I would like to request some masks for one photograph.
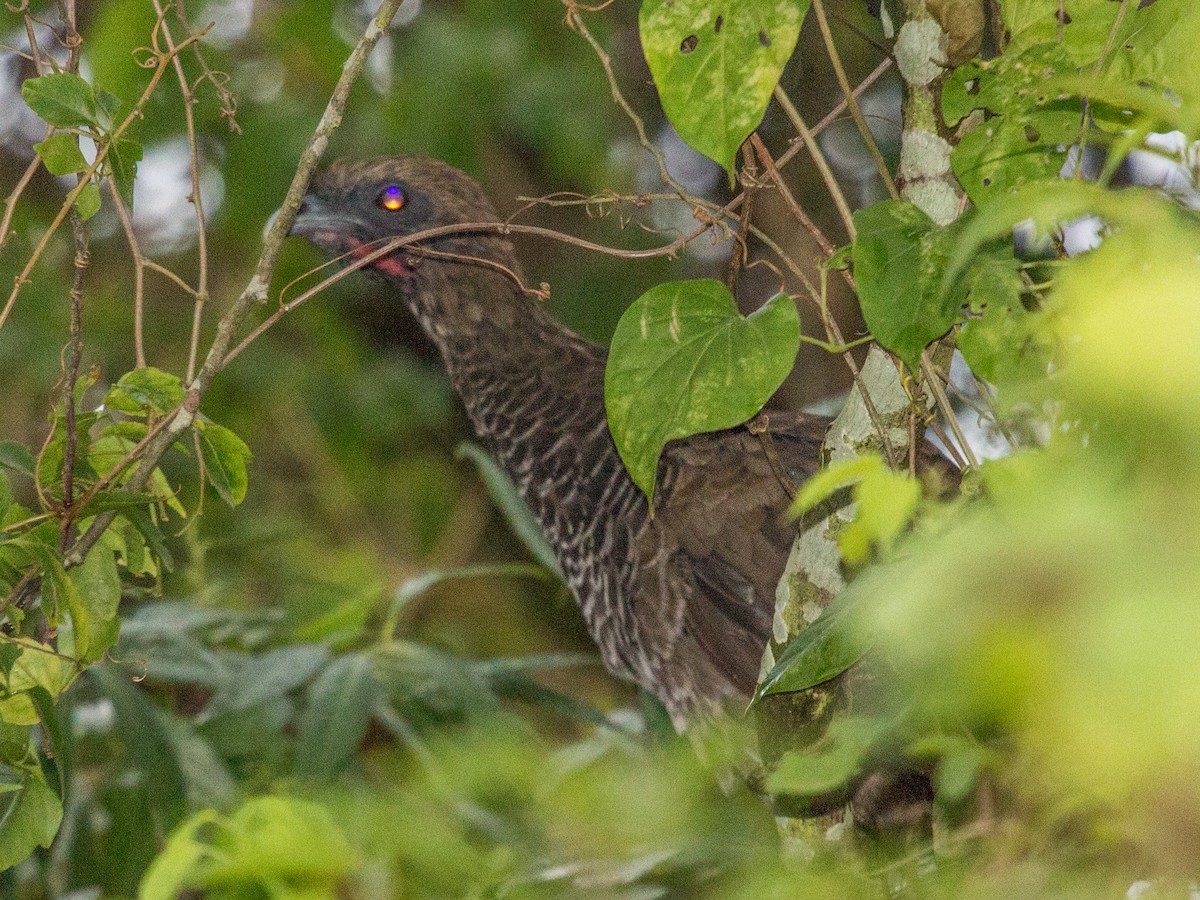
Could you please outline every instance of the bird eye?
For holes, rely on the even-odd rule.
[[[382,209],[389,211],[398,211],[405,205],[406,199],[402,190],[397,185],[389,185],[381,191],[376,201],[377,205]]]

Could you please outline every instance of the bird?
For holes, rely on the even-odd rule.
[[[818,471],[828,418],[793,412],[771,412],[764,428],[739,427],[672,441],[662,452],[653,509],[622,463],[608,425],[603,399],[607,349],[568,330],[525,292],[513,246],[495,227],[467,233],[446,233],[377,258],[364,271],[384,284],[390,297],[411,313],[438,350],[475,433],[509,477],[539,524],[607,669],[657,698],[681,732],[693,721],[743,707],[753,695],[773,623],[776,591],[797,530],[787,514],[796,486]],[[409,156],[336,162],[314,178],[290,230],[332,257],[360,258],[389,240],[444,226],[501,222],[479,184],[463,172],[438,160]]]

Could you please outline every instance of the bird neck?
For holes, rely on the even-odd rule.
[[[422,261],[406,294],[411,309],[441,353],[451,379],[480,438],[487,443],[506,468],[527,465],[539,446],[582,428],[608,439],[604,415],[603,385],[606,350],[579,337],[552,318],[536,299],[529,298],[516,281],[516,265],[506,253],[503,264],[507,271],[471,263]]]

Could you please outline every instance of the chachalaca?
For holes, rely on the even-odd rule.
[[[741,427],[671,442],[660,459],[654,514],[620,459],[608,427],[603,396],[606,349],[567,330],[521,289],[512,246],[494,231],[447,235],[394,251],[369,267],[414,314],[439,351],[476,432],[515,484],[554,551],[608,670],[635,682],[660,700],[680,730],[690,718],[751,697],[773,621],[776,588],[797,529],[784,516],[790,502],[788,488],[816,472],[827,419],[794,413],[771,413],[768,440]],[[361,256],[389,239],[440,226],[499,221],[477,183],[457,169],[429,158],[387,157],[361,162],[337,163],[314,181],[292,229],[331,255]]]

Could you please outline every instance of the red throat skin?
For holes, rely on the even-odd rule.
[[[353,259],[360,259],[373,252],[378,248],[341,233],[333,232],[324,232],[314,235],[315,239],[344,248]],[[394,254],[376,259],[368,268],[374,268],[389,276],[403,278],[411,276],[412,272],[410,267],[402,256]]]

